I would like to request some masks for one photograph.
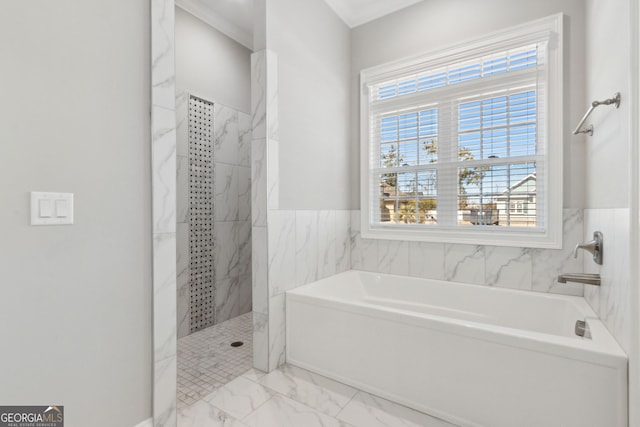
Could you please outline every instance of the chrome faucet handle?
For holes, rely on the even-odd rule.
[[[577,258],[579,249],[583,249],[589,252],[593,255],[593,259],[596,264],[602,265],[603,251],[603,237],[601,232],[597,231],[593,233],[593,240],[589,242],[581,244],[577,244],[574,250],[574,258]]]
[[[597,246],[597,242],[595,240],[589,241],[591,242],[581,244],[577,244],[574,250],[574,258],[577,258],[579,249],[583,249],[591,253],[592,254],[594,254]]]

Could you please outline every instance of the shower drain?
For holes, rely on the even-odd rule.
[[[244,343],[241,341],[235,341],[230,344],[231,347],[239,347],[243,345]]]

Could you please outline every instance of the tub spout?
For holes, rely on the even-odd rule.
[[[569,273],[565,274],[558,275],[557,281],[560,283],[573,282],[586,284],[600,286],[601,282],[601,278],[599,274],[575,273]]]

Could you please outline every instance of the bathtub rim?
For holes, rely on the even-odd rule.
[[[569,337],[453,318],[388,307],[367,302],[351,300],[344,298],[317,295],[316,289],[324,284],[356,274],[364,273],[365,275],[394,277],[400,279],[413,279],[443,283],[450,285],[483,290],[484,286],[430,279],[349,270],[311,283],[286,292],[287,307],[289,301],[321,306],[375,318],[383,318],[388,321],[423,327],[472,339],[477,339],[502,345],[534,351],[583,362],[591,363],[616,369],[627,366],[628,357],[583,297],[537,293],[530,296],[540,299],[566,300],[578,304],[580,309],[585,315],[584,319],[588,324],[592,338]],[[533,291],[506,289],[490,287],[486,291],[511,293],[520,295],[533,293]]]

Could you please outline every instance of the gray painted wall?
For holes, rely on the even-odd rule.
[[[176,87],[213,102],[219,103],[245,113],[251,113],[250,87],[251,66],[250,61],[251,51],[189,13],[176,6],[175,38],[176,52]]]
[[[586,40],[589,54],[586,58],[586,88],[587,104],[596,99],[600,100],[612,97],[615,92],[621,92],[621,104],[617,111],[614,107],[602,106],[594,111],[589,120],[594,126],[594,135],[585,137],[584,142],[586,150],[586,174],[585,178],[586,198],[586,208],[625,208],[629,206],[629,179],[630,158],[629,154],[630,120],[629,100],[631,95],[629,83],[631,63],[630,58],[629,0],[589,0],[584,3],[587,11],[586,26],[587,24]]]
[[[279,180],[280,209],[349,209],[351,200],[349,178],[349,169],[355,160],[350,158],[349,128],[350,80],[350,32],[348,28],[323,0],[270,0],[267,4],[267,31],[266,48],[277,53],[279,60],[278,92],[279,100]]]
[[[572,136],[571,132],[587,108],[584,91],[585,46],[584,41],[585,1],[581,0],[484,0],[480,1],[460,0],[425,0],[415,5],[356,28],[352,32],[351,46],[352,62],[352,102],[351,115],[352,125],[350,179],[351,184],[352,206],[359,207],[359,104],[358,87],[360,70],[394,60],[428,51],[435,48],[560,12],[565,13],[565,94],[565,139],[556,143],[564,144],[564,207],[581,208],[584,204],[584,149],[582,138]]]
[[[68,426],[114,427],[134,425],[151,416],[151,252],[149,75],[150,71],[149,2],[88,0],[28,1],[3,1],[0,7],[0,50],[3,54],[0,93],[0,192],[3,201],[0,211],[0,335],[2,342],[0,401],[3,405],[64,404]],[[75,226],[29,226],[29,191],[75,192]],[[105,408],[115,408],[116,419],[103,417]]]

